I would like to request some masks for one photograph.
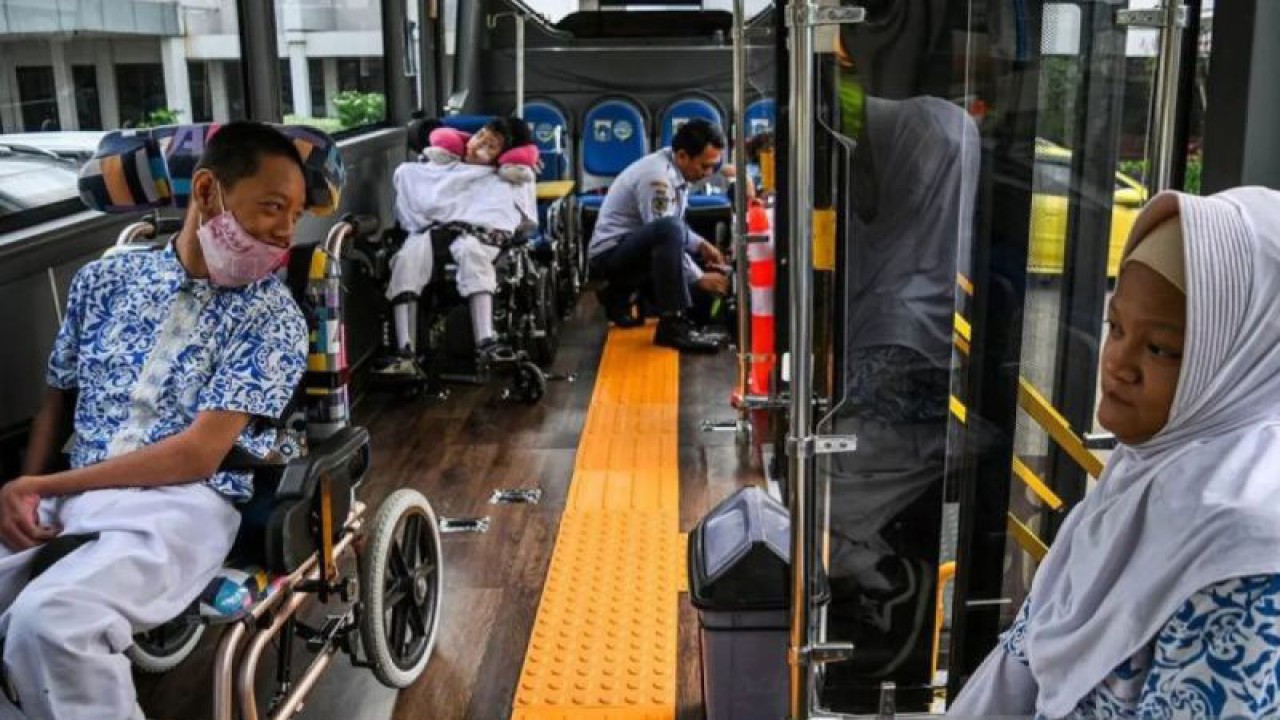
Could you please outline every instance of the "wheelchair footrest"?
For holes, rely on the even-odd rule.
[[[346,614],[327,617],[320,628],[316,629],[300,623],[296,624],[296,633],[305,643],[309,652],[316,653],[336,643],[341,635],[356,626],[351,612]]]

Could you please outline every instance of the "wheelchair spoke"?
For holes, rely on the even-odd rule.
[[[421,534],[419,530],[421,522],[421,517],[415,514],[406,518],[403,538],[405,545],[407,566],[410,570],[416,565],[421,558],[420,538]]]
[[[414,570],[412,577],[415,582],[419,579],[428,580],[435,574],[436,567],[433,563],[424,560],[420,566]]]
[[[402,655],[407,644],[408,626],[410,613],[397,606],[391,609],[391,629],[390,646],[397,655]]]
[[[390,549],[389,557],[390,571],[388,579],[394,585],[399,585],[403,583],[405,579],[411,577],[411,565],[406,556],[402,542],[394,542]]]
[[[420,609],[415,603],[409,602],[403,607],[402,612],[407,619],[413,630],[419,637],[426,636],[426,625]]]

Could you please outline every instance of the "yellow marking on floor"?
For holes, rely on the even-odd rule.
[[[611,331],[602,358],[549,571],[515,697],[512,720],[673,720],[675,716],[679,592],[686,591],[685,536],[679,532],[678,437],[679,379],[678,354],[652,345],[652,327]]]

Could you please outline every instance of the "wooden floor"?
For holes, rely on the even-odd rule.
[[[606,333],[602,313],[588,297],[567,324],[555,370],[577,372],[576,384],[552,383],[544,402],[532,408],[500,401],[494,388],[457,388],[444,403],[384,394],[366,394],[355,408],[355,420],[372,431],[374,464],[361,494],[374,503],[396,488],[411,487],[425,493],[439,516],[455,518],[487,516],[492,520],[489,533],[446,535],[443,544],[446,575],[440,637],[424,678],[397,696],[380,688],[369,672],[343,665],[333,670],[303,715],[310,718],[393,718],[397,720],[505,720],[508,716],[555,539]],[[760,476],[732,434],[704,434],[698,428],[702,419],[727,419],[733,415],[727,403],[734,380],[734,360],[725,352],[717,357],[682,357],[680,431],[681,529],[686,532],[714,503]],[[679,719],[702,719],[696,614],[682,595],[680,614]],[[193,702],[194,677],[206,677],[207,653],[192,659],[187,681],[141,684],[145,709],[159,708],[156,717],[207,717],[207,703]],[[538,505],[489,505],[494,488],[541,487],[544,496]]]
[[[376,492],[409,485],[425,492],[442,516],[491,516],[492,526],[487,535],[452,535],[444,543],[447,588],[440,640],[424,680],[398,697],[395,720],[433,718],[488,720],[507,718],[553,547],[604,339],[604,321],[593,304],[584,304],[570,324],[555,368],[579,373],[575,385],[557,384],[539,407],[526,408],[493,402],[491,392],[475,391],[456,396],[443,406],[411,413],[387,400],[371,400],[359,409],[378,442],[390,441],[394,448],[375,469]],[[705,417],[727,417],[734,370],[730,355],[681,360],[681,528],[687,531],[708,508],[708,502],[726,496],[753,476],[731,435],[701,433],[698,422]],[[696,618],[685,600],[681,612],[680,719],[702,718]],[[542,487],[544,497],[539,505],[488,505],[493,488]]]

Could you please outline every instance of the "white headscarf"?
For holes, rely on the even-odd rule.
[[[1031,591],[1025,650],[1039,690],[1036,709],[1048,717],[1064,717],[1117,666],[1153,640],[1175,611],[1201,588],[1235,577],[1280,573],[1280,192],[1249,186],[1202,198],[1170,192],[1160,194],[1144,210],[1134,226],[1125,255],[1161,221],[1180,213],[1187,280],[1187,326],[1183,365],[1167,425],[1151,439],[1137,446],[1121,446],[1112,456],[1095,490],[1073,510],[1040,568]]]

